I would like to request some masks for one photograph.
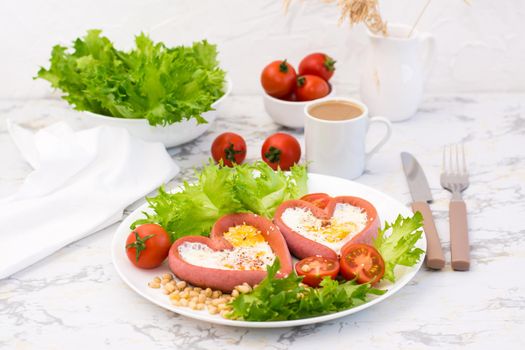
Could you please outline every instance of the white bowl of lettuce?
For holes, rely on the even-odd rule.
[[[80,128],[107,125],[126,128],[132,135],[148,141],[162,142],[166,147],[172,147],[191,141],[205,132],[216,118],[217,110],[221,103],[231,91],[233,85],[219,65],[216,46],[204,40],[188,46],[168,47],[162,43],[156,43],[143,34],[136,36],[134,48],[128,51],[117,50],[108,38],[101,36],[100,30],[89,30],[85,37],[76,39],[71,48],[57,45],[52,50],[49,69],[41,68],[37,77],[48,80],[52,86],[62,92],[62,96],[77,112],[69,121],[75,127]]]
[[[147,119],[136,119],[116,118],[85,111],[76,113],[74,117],[67,119],[76,128],[86,128],[103,125],[122,127],[126,128],[130,134],[146,141],[160,142],[164,144],[166,148],[174,147],[191,141],[197,138],[207,131],[216,118],[217,114],[217,109],[221,103],[231,91],[232,85],[230,80],[226,77],[226,87],[224,95],[211,104],[212,109],[201,114],[201,117],[207,122],[203,123],[199,123],[196,118],[185,119],[165,126],[161,125],[152,126]]]

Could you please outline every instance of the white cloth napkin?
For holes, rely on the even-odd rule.
[[[95,232],[120,220],[124,208],[169,180],[180,170],[169,156],[162,144],[145,142],[131,137],[125,129],[105,126],[73,132],[65,123],[55,124],[34,133],[8,121],[8,129],[13,140],[27,162],[34,168],[18,191],[10,196],[0,199],[0,279],[7,277],[49,255],[66,245]]]

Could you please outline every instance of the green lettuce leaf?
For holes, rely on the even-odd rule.
[[[367,302],[369,294],[380,295],[386,292],[372,287],[368,284],[357,285],[353,280],[341,283],[327,277],[322,280],[320,288],[312,288],[301,284],[302,278],[292,272],[286,278],[277,278],[276,274],[281,266],[277,258],[273,265],[267,267],[267,276],[252,292],[240,295],[231,301],[232,311],[227,317],[251,321],[270,321],[291,320],[317,316],[348,309]]]
[[[305,167],[296,165],[291,170],[289,174],[280,171],[274,172],[264,161],[239,165],[230,168],[210,163],[197,173],[197,181],[193,183],[184,183],[179,192],[169,193],[161,187],[156,197],[146,198],[153,213],[144,212],[145,218],[134,222],[132,228],[145,223],[157,223],[166,229],[170,234],[173,240],[186,235],[208,235],[215,221],[225,214],[243,212],[251,212],[271,219],[278,205],[286,200],[300,197],[306,193],[307,172]]]
[[[243,204],[246,209],[250,211],[271,219],[278,206],[284,201],[291,199],[298,198],[307,193],[307,172],[306,167],[295,166],[290,169],[290,176],[286,176],[281,170],[274,171],[268,166],[261,162],[256,168],[249,166],[243,166],[237,167],[237,173],[235,179],[235,186],[236,196]],[[257,177],[253,175],[255,169]]]
[[[212,109],[211,105],[224,94],[225,72],[218,67],[216,46],[210,44],[205,40],[195,43],[190,47],[183,46],[168,48],[162,43],[155,43],[143,33],[135,37],[135,48],[127,52],[116,49],[108,38],[101,36],[101,30],[89,30],[84,38],[75,39],[71,51],[66,47],[58,45],[52,49],[49,69],[41,68],[36,77],[48,80],[52,86],[64,92],[63,98],[78,110],[84,110],[99,114],[122,118],[146,118],[151,125],[166,125],[193,118],[199,123],[207,123],[201,114]]]
[[[385,223],[384,228],[379,230],[376,238],[373,244],[375,248],[379,251],[385,262],[385,273],[384,278],[392,282],[395,281],[394,269],[396,265],[412,266],[416,264],[424,252],[422,249],[415,247],[416,242],[420,239],[423,233],[421,229],[423,222],[423,218],[421,213],[417,212],[411,217],[404,217],[399,215],[393,224]],[[389,231],[391,231],[387,237],[386,233]]]

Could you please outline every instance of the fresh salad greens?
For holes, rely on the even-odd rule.
[[[373,244],[375,248],[379,251],[385,262],[385,274],[383,278],[395,283],[394,269],[396,265],[413,266],[419,261],[420,257],[424,252],[422,249],[415,247],[416,242],[421,238],[423,231],[420,229],[423,224],[423,218],[420,212],[416,212],[412,217],[403,217],[399,215],[393,224],[385,223],[384,228],[379,230],[376,238]],[[390,235],[384,235],[391,229]]]
[[[76,38],[71,51],[66,47],[57,45],[52,48],[50,69],[40,68],[37,77],[48,80],[52,86],[61,90],[66,94],[62,97],[79,110],[84,110],[99,114],[122,118],[146,118],[151,125],[166,125],[175,123],[185,119],[195,118],[198,123],[207,123],[201,114],[212,109],[211,105],[224,94],[225,72],[218,67],[216,46],[204,41],[196,42],[190,47],[183,46],[168,48],[162,42],[156,43],[142,33],[135,38],[135,48],[130,51],[117,50],[108,38],[101,36],[101,30],[89,30],[84,38]]]
[[[291,320],[322,315],[352,308],[367,302],[370,295],[381,295],[387,291],[374,288],[369,284],[357,284],[354,280],[341,283],[326,277],[322,280],[320,288],[313,288],[305,286],[301,283],[302,278],[293,273],[284,278],[277,278],[276,274],[280,266],[277,258],[275,264],[267,267],[268,275],[252,292],[240,295],[231,302],[233,310],[227,317],[251,321],[270,321]],[[400,214],[393,224],[386,223],[384,229],[380,230],[374,244],[381,254],[385,262],[386,273],[384,277],[392,282],[395,280],[393,270],[396,265],[413,266],[418,262],[424,251],[414,246],[422,234],[422,217],[419,212],[410,217],[402,217]],[[391,230],[389,236],[384,235]]]
[[[307,174],[306,167],[297,165],[292,167],[289,174],[279,170],[274,172],[266,163],[261,161],[253,163],[248,163],[231,167],[225,167],[211,163],[205,166],[201,171],[197,173],[198,179],[196,183],[184,183],[180,192],[169,193],[160,187],[158,195],[147,200],[154,213],[144,213],[146,218],[133,222],[132,228],[145,223],[157,223],[167,230],[173,240],[188,235],[208,235],[213,224],[222,216],[226,214],[241,212],[251,212],[271,219],[280,202],[300,197],[307,192]]]
[[[373,287],[369,284],[356,284],[353,280],[342,283],[325,277],[318,288],[307,287],[300,282],[304,279],[291,272],[286,278],[277,278],[276,274],[281,266],[277,258],[273,265],[267,268],[267,276],[252,292],[240,295],[231,302],[233,310],[227,317],[251,321],[270,321],[291,320],[323,315],[355,307],[366,302],[369,294],[381,295],[387,292]]]

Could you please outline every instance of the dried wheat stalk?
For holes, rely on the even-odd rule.
[[[379,11],[379,5],[378,0],[320,0],[326,3],[332,3],[337,2],[337,4],[341,10],[341,14],[339,20],[339,24],[342,24],[347,18],[351,26],[361,23],[364,23],[372,33],[382,33],[383,35],[387,35],[387,23],[383,20]],[[292,0],[284,0],[284,9],[286,13]]]
[[[341,15],[339,19],[340,24],[344,22],[347,18],[352,26],[362,22],[368,27],[371,32],[376,33],[381,33],[386,36],[387,32],[387,23],[383,20],[379,11],[379,5],[377,0],[338,0],[338,4],[341,9]],[[327,2],[332,2],[332,0],[323,0]]]

